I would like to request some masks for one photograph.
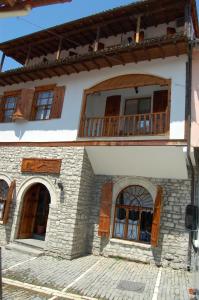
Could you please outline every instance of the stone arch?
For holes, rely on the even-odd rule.
[[[8,185],[9,187],[12,181],[11,178],[3,173],[0,173],[0,180],[4,180]]]
[[[48,190],[50,194],[51,200],[51,204],[52,206],[56,206],[57,201],[56,200],[57,196],[55,188],[51,181],[49,179],[41,177],[42,176],[35,176],[31,177],[22,182],[22,183],[20,186],[16,196],[18,204],[19,203],[20,203],[24,196],[26,192],[33,184],[40,183],[44,185]]]
[[[14,217],[13,224],[13,229],[11,235],[11,240],[14,240],[17,236],[17,232],[18,234],[20,220],[24,197],[27,191],[35,184],[40,183],[44,185],[48,190],[50,195],[51,200],[50,209],[54,207],[56,207],[58,194],[57,196],[57,194],[55,188],[53,184],[48,178],[44,178],[41,176],[32,176],[23,181],[19,188],[17,193],[16,196],[16,204],[17,204]]]

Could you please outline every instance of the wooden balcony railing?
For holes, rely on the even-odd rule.
[[[164,112],[146,114],[130,115],[115,116],[105,117],[95,117],[83,118],[81,121],[80,129],[79,133],[79,137],[123,137],[145,135],[154,135],[165,134],[169,129],[169,123],[168,110]]]

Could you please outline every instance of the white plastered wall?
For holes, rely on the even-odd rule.
[[[171,94],[171,113],[170,136],[171,139],[184,139],[185,99],[186,64],[187,58],[185,55],[179,57],[173,57],[165,59],[158,59],[150,62],[146,61],[137,64],[131,63],[124,66],[118,66],[87,72],[83,72],[69,76],[65,75],[60,77],[54,77],[50,79],[40,80],[5,87],[0,89],[0,96],[5,91],[14,90],[24,88],[31,88],[52,83],[56,83],[61,86],[66,85],[66,90],[62,115],[60,119],[41,121],[32,121],[21,123],[0,123],[0,141],[5,142],[10,142],[21,141],[25,142],[56,141],[72,141],[77,139],[77,133],[79,124],[82,101],[83,91],[107,79],[126,74],[150,74],[172,80]]]

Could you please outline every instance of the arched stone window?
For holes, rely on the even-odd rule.
[[[127,187],[120,192],[117,198],[115,207],[115,211],[113,231],[113,237],[126,240],[135,241],[146,243],[150,243],[151,239],[151,233],[153,218],[153,199],[150,193],[144,187],[137,185],[133,185]]]
[[[0,220],[4,219],[3,218],[4,211],[7,197],[8,193],[9,187],[8,183],[5,180],[1,179],[0,180]]]

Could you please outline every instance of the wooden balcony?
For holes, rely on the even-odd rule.
[[[87,138],[112,137],[121,137],[140,136],[161,135],[166,134],[169,130],[169,118],[168,109],[164,112],[146,114],[128,115],[115,116],[103,117],[96,117],[82,118],[80,126],[79,137]]]

